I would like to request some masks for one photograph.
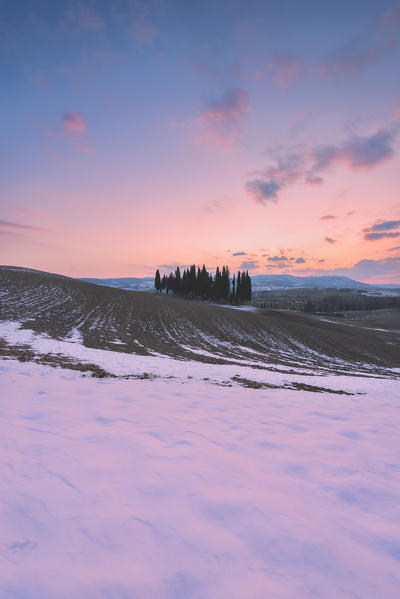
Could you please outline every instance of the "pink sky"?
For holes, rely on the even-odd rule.
[[[9,4],[4,15],[11,31],[5,45],[7,52],[5,106],[2,113],[5,135],[0,151],[2,178],[0,225],[1,262],[78,276],[152,276],[157,267],[166,272],[178,264],[229,265],[231,269],[248,268],[252,274],[342,274],[367,282],[400,282],[399,120],[400,88],[397,75],[400,22],[396,3],[384,2],[381,7],[363,2],[363,16],[352,6],[345,27],[334,12],[328,25],[324,12],[301,13],[294,2],[291,23],[276,6],[257,15],[251,6],[211,12],[209,6],[184,10],[176,26],[177,6],[168,2],[162,14],[149,5],[110,14],[101,3],[82,4],[65,12],[61,6],[18,16]],[[41,24],[40,34],[29,27],[32,20]],[[279,31],[293,34],[281,38]]]

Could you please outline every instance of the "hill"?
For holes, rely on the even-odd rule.
[[[373,328],[361,320],[342,322],[329,321],[317,316],[278,310],[267,310],[260,313],[244,312],[218,306],[182,300],[169,296],[161,296],[100,286],[67,277],[12,267],[0,267],[0,320],[20,322],[22,328],[45,334],[54,339],[72,339],[78,335],[84,346],[146,356],[158,355],[213,364],[251,364],[253,368],[290,369],[300,372],[304,369],[339,373],[360,372],[369,373],[400,366],[400,337],[397,330],[400,311],[394,311],[389,320],[386,313],[385,330],[379,329],[379,314]]]

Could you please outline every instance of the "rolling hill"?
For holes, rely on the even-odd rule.
[[[400,364],[400,337],[394,321],[399,318],[398,311],[393,313],[393,325],[389,329],[387,314],[384,331],[379,325],[379,316],[374,322],[374,329],[361,321],[347,322],[329,321],[316,316],[286,311],[270,310],[259,313],[246,312],[198,302],[192,302],[172,297],[111,288],[57,275],[13,267],[0,267],[0,321],[18,321],[22,328],[44,334],[54,339],[70,339],[77,335],[86,347],[146,356],[157,355],[212,364],[251,364],[254,369],[291,369],[296,372],[313,369],[321,373],[385,373],[385,368],[398,368]]]

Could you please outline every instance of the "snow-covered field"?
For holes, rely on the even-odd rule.
[[[399,381],[387,379],[340,377],[337,386],[366,395],[343,396],[278,389],[261,390],[219,386],[201,378],[140,380],[96,379],[75,372],[11,360],[0,361],[0,599],[301,599],[305,598],[398,599],[400,586],[400,548]],[[195,364],[208,379],[212,364]]]

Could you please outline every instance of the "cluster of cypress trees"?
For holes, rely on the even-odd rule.
[[[175,295],[189,299],[197,299],[210,300],[218,302],[229,302],[233,304],[238,304],[250,302],[252,294],[251,281],[248,271],[239,272],[236,278],[234,274],[231,282],[229,267],[224,265],[221,269],[217,266],[215,277],[207,271],[204,264],[202,269],[193,265],[181,273],[178,266],[174,273],[170,273],[169,277],[165,275],[161,278],[158,268],[155,277],[155,287],[158,292],[167,294],[171,291]]]

